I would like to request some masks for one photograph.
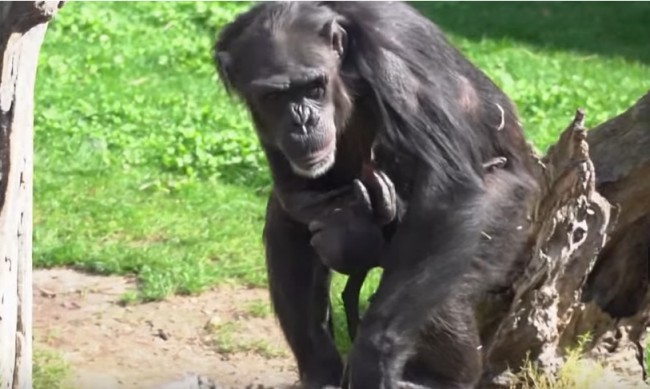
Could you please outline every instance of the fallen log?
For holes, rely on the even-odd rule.
[[[527,252],[521,253],[526,258],[523,268],[513,276],[511,285],[488,296],[480,310],[485,367],[483,387],[511,387],[523,360],[531,360],[543,375],[553,376],[563,364],[567,350],[576,347],[581,338],[582,357],[604,368],[611,383],[618,387],[645,388],[645,338],[650,310],[648,286],[650,246],[650,92],[625,112],[587,132],[583,125],[584,113],[578,110],[573,121],[543,158],[534,157],[538,166],[537,180],[541,188],[540,194],[531,206],[534,226]]]

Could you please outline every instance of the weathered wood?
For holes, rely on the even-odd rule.
[[[60,2],[0,2],[0,52],[3,56],[0,71],[0,388],[31,388],[32,352],[32,280],[31,276],[32,230],[33,118],[33,93],[38,55],[48,21],[60,6]]]
[[[531,204],[535,227],[531,234],[531,244],[522,255],[529,258],[523,272],[517,275],[509,291],[490,297],[487,311],[482,311],[482,317],[490,317],[483,328],[484,354],[487,371],[484,387],[511,385],[511,370],[515,370],[528,355],[542,372],[553,373],[562,363],[565,349],[576,346],[578,338],[587,334],[590,340],[585,346],[585,358],[594,359],[614,373],[617,387],[645,387],[644,353],[646,328],[650,314],[650,295],[648,287],[648,265],[650,250],[650,92],[626,112],[588,132],[582,127],[583,113],[578,111],[574,120],[543,159],[537,159],[539,170],[537,178],[542,190],[535,203]]]

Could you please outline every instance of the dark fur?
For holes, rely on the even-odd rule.
[[[337,263],[343,264],[338,266],[345,269],[342,273],[349,275],[341,295],[347,322],[348,335],[354,340],[360,319],[359,312],[359,300],[361,288],[369,271],[373,268],[382,266],[379,262],[381,255],[375,255],[384,249],[384,239],[373,239],[371,231],[373,226],[369,226],[367,219],[358,223],[356,217],[343,216],[327,227],[340,232],[324,242],[322,246],[341,246],[346,249],[340,251],[345,253],[334,257]],[[486,162],[483,166],[487,173],[504,167],[507,162],[505,157],[498,157]],[[350,228],[340,228],[340,223],[350,224],[363,231],[363,235],[351,236],[345,232]],[[388,194],[382,194],[389,202],[392,197]],[[364,253],[366,254],[365,260],[360,260],[360,256]],[[398,204],[390,204],[396,210]],[[341,272],[333,266],[329,267]]]
[[[224,83],[246,101],[266,153],[274,181],[264,232],[271,295],[282,329],[294,353],[303,385],[313,388],[340,384],[343,366],[327,328],[329,273],[310,244],[311,235],[307,225],[313,218],[296,211],[290,197],[309,190],[316,195],[347,186],[360,175],[363,162],[372,158],[394,184],[404,210],[391,225],[390,242],[380,260],[384,270],[380,285],[362,321],[348,359],[349,383],[354,388],[395,388],[408,381],[430,388],[474,388],[482,375],[480,342],[472,309],[474,297],[499,282],[515,260],[527,236],[527,199],[535,189],[527,162],[528,151],[514,109],[507,97],[482,73],[449,44],[435,25],[405,4],[374,2],[335,2],[329,3],[264,3],[256,6],[223,29],[216,46],[218,69]],[[293,77],[294,69],[273,74],[286,59],[328,67],[327,99],[321,105],[308,105],[298,116],[262,107],[248,84],[257,77],[280,76],[280,80]],[[337,150],[333,165],[310,179],[297,175],[304,159],[324,155],[335,131]],[[482,164],[500,156],[506,157],[506,165],[486,176]],[[309,129],[304,137],[292,136],[296,125]],[[332,56],[324,54],[330,44]],[[334,53],[343,53],[339,63]]]

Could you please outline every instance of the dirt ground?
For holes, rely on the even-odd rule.
[[[297,382],[297,374],[285,341],[273,316],[268,310],[267,290],[228,286],[219,287],[194,297],[171,297],[166,301],[121,307],[119,300],[122,293],[135,288],[133,280],[119,277],[104,277],[85,274],[66,269],[52,269],[34,271],[34,331],[35,347],[44,346],[57,350],[68,363],[71,369],[70,382],[73,389],[150,389],[167,382],[180,379],[192,373],[208,377],[224,388],[244,388],[251,384],[262,384],[279,388],[290,388]]]

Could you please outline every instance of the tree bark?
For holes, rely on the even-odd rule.
[[[60,2],[0,2],[0,50],[2,57],[0,72],[0,389],[31,389],[32,353],[32,279],[31,275],[32,233],[33,119],[33,90],[39,51],[46,29],[47,23],[60,6]]]
[[[485,387],[506,387],[512,384],[512,374],[527,357],[544,373],[553,374],[561,366],[566,349],[576,346],[579,338],[587,335],[583,357],[597,361],[615,379],[609,383],[618,387],[646,388],[644,355],[646,330],[650,313],[650,294],[648,288],[650,245],[650,92],[627,111],[587,132],[583,126],[583,112],[578,111],[574,120],[543,159],[535,158],[538,167],[537,178],[542,190],[532,206],[535,226],[530,245],[522,255],[529,259],[508,290],[489,296],[481,312],[483,347],[486,366]]]

